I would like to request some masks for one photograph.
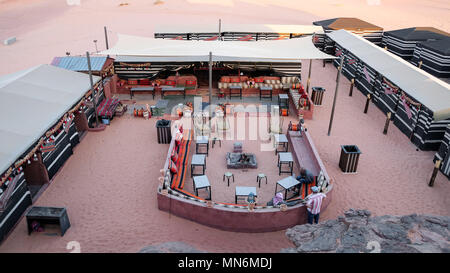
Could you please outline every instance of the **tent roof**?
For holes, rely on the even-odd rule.
[[[431,27],[411,27],[413,28],[408,28],[389,31],[384,32],[387,34],[403,40],[410,41],[416,41],[437,40],[445,39],[450,37],[450,34],[435,28]]]
[[[344,30],[338,30],[328,34],[330,38],[350,52],[365,63],[380,73],[386,78],[401,89],[431,110],[434,114],[434,120],[450,119],[450,85],[442,81],[428,73],[416,67],[399,57],[373,44],[359,36]]]
[[[64,57],[55,57],[51,63],[51,65],[70,70],[75,71],[88,71],[87,57],[81,56],[66,56]],[[92,71],[101,71],[107,60],[107,57],[99,56],[90,57]]]
[[[90,83],[89,76],[82,73],[70,71],[50,65],[40,65],[29,69],[0,77],[0,143],[4,143],[0,146],[0,174],[6,170],[24,153],[74,105],[79,101],[90,88]],[[100,77],[94,76],[94,82],[100,81]]]
[[[314,25],[322,26],[326,29],[335,30],[344,29],[352,31],[359,30],[383,30],[383,28],[357,18],[346,17],[342,17],[340,18],[336,18],[319,21],[313,22]]]
[[[117,43],[113,48],[99,53],[104,55],[139,56],[154,57],[164,62],[165,58],[172,60],[176,59],[181,62],[194,59],[199,62],[203,61],[205,62],[209,61],[209,52],[212,52],[213,57],[213,61],[234,62],[299,62],[303,59],[331,59],[336,57],[324,53],[317,49],[312,42],[311,37],[305,37],[285,40],[245,42],[241,41],[196,41],[157,39],[125,35],[119,34],[119,38]]]
[[[323,28],[319,26],[309,25],[285,25],[263,24],[221,24],[221,32],[224,33],[285,33],[308,34],[314,34],[312,33],[320,34],[324,34]],[[216,25],[210,24],[197,24],[195,25],[159,25],[155,27],[154,33],[182,34],[193,33],[218,33],[220,28]]]
[[[450,56],[450,37],[445,39],[434,41],[428,41],[420,42],[420,43],[423,47],[427,48],[444,55],[446,56]]]

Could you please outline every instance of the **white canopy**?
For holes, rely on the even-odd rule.
[[[324,53],[317,49],[312,42],[311,37],[308,37],[286,40],[246,42],[240,41],[194,41],[157,39],[125,35],[119,34],[117,44],[111,49],[101,52],[101,54],[128,56],[136,56],[157,57],[160,61],[164,61],[163,57],[167,57],[173,60],[183,61],[185,59],[193,59],[207,62],[209,59],[209,52],[212,52],[213,57],[213,61],[230,62],[299,62],[303,59],[328,59],[336,57]]]
[[[50,65],[41,65],[26,70],[0,77],[0,174],[6,170],[61,118],[75,104],[90,90],[90,83],[89,76],[86,74],[67,70]],[[94,82],[98,82],[101,78],[94,76]]]
[[[322,26],[310,25],[287,25],[265,24],[221,24],[221,33],[260,33],[299,34],[323,34],[324,32]],[[157,25],[155,28],[154,33],[176,34],[199,33],[218,33],[219,29],[218,25],[210,24],[196,25]]]
[[[359,59],[378,72],[387,79],[428,108],[433,111],[435,120],[447,119],[450,118],[450,85],[426,72],[413,65],[399,57],[379,47],[359,36],[344,30],[337,30],[327,35],[338,44],[353,54]]]

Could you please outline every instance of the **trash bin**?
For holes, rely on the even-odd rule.
[[[341,153],[339,162],[339,166],[342,171],[346,173],[356,173],[359,157],[361,153],[360,149],[355,145],[341,145]]]
[[[315,106],[316,105],[321,105],[322,103],[323,95],[325,91],[325,89],[321,87],[312,87],[312,92],[311,99]]]
[[[157,132],[158,142],[160,144],[169,144],[171,141],[172,136],[171,135],[171,121],[169,120],[161,119],[163,120],[158,120],[156,123]]]

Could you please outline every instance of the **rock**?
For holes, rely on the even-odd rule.
[[[402,216],[394,216],[388,215],[372,217],[370,211],[350,209],[344,213],[344,216],[340,216],[335,220],[329,220],[316,225],[305,224],[296,226],[287,230],[286,235],[294,244],[296,248],[282,249],[282,253],[327,252],[352,253],[372,252],[380,253],[434,253],[439,252],[446,253],[450,252],[450,217],[446,216],[422,215],[413,214]]]
[[[204,251],[198,250],[192,246],[189,245],[183,242],[166,242],[160,244],[152,245],[145,247],[138,252],[141,253],[207,253]]]

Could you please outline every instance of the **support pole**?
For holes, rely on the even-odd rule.
[[[209,52],[209,110],[210,108],[209,115],[209,123],[210,129],[211,131],[211,127],[212,109],[212,64],[213,66],[212,59],[212,52]]]
[[[222,40],[221,37],[221,19],[219,19],[219,29],[218,40]]]
[[[309,96],[310,77],[311,78],[312,63],[312,59],[310,59],[309,68],[308,78],[307,82],[307,86],[306,91]]]
[[[89,52],[86,52],[87,61],[89,73],[90,82],[91,86],[93,102],[94,110],[96,121],[96,127],[100,126],[99,125],[99,121],[96,106],[97,108],[97,94],[94,89],[93,79],[92,74],[90,57]]]
[[[367,94],[367,98],[364,110],[365,115],[366,114],[368,110],[370,99],[371,101],[371,95],[369,94]]]
[[[423,63],[423,61],[420,61],[418,64],[418,68],[420,69]]]
[[[106,26],[104,26],[104,30],[105,38],[106,47],[107,51],[109,49],[108,38],[107,34],[107,30]],[[109,55],[106,56],[109,58]]]
[[[336,88],[334,96],[333,103],[330,120],[328,131],[328,136],[330,136],[334,114],[335,109],[336,101],[337,96],[339,87],[339,81],[341,73],[342,67],[344,60],[344,56],[342,56],[341,59],[340,65],[338,69],[338,73],[337,77]]]
[[[391,116],[391,112],[389,112],[388,111],[387,116],[384,128],[383,133],[384,134],[386,135],[388,131],[388,129],[390,122]]]
[[[354,85],[355,80],[353,79],[352,78],[351,83],[349,94],[350,98],[352,96]]]
[[[437,160],[435,164],[435,166],[430,180],[428,186],[433,187],[435,179],[437,175],[439,168],[441,164],[441,160]]]

